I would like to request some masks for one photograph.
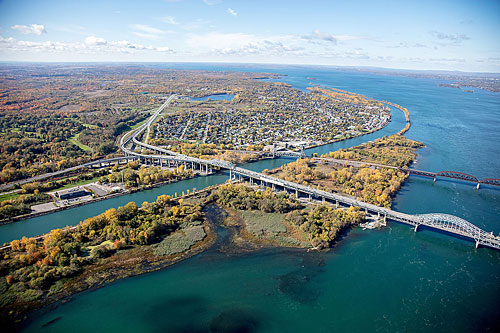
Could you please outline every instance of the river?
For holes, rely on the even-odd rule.
[[[236,330],[261,332],[346,331],[447,331],[468,332],[500,329],[500,251],[481,248],[476,250],[473,243],[427,230],[416,233],[408,226],[390,222],[388,227],[380,230],[353,229],[328,253],[309,253],[293,249],[269,249],[241,255],[228,255],[213,249],[166,269],[119,281],[98,290],[80,293],[65,304],[44,309],[31,315],[25,330],[60,332],[71,330],[81,332],[110,330],[129,332]],[[420,151],[415,168],[432,171],[453,170],[469,173],[479,178],[500,177],[500,158],[498,122],[500,114],[500,94],[476,90],[473,94],[438,86],[439,80],[372,74],[318,67],[280,66],[230,66],[199,64],[168,64],[163,66],[191,69],[220,70],[239,70],[288,74],[282,80],[304,90],[311,81],[306,77],[315,77],[314,83],[360,93],[372,98],[387,100],[407,107],[411,114],[412,127],[406,136],[423,142],[428,146]],[[488,231],[500,232],[500,190],[493,188],[476,190],[472,184],[410,177],[394,200],[393,208],[406,213],[442,212],[460,216]],[[193,179],[0,227],[0,242],[45,232],[52,228],[75,224],[85,218],[133,200],[138,203],[154,200],[159,194],[172,194],[223,182],[228,175],[221,174]],[[400,111],[394,109],[392,122],[380,132],[306,151],[321,153],[355,145],[395,132],[404,127],[404,117]],[[243,166],[253,170],[270,169],[286,163],[291,159],[276,159],[256,162]]]

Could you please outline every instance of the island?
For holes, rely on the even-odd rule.
[[[298,199],[286,192],[274,192],[269,188],[232,181],[225,184],[213,186],[177,197],[161,195],[152,203],[145,202],[139,207],[133,202],[116,209],[112,208],[101,214],[83,221],[76,226],[53,230],[45,235],[13,241],[2,249],[0,264],[0,292],[2,320],[10,325],[28,312],[58,301],[63,301],[75,293],[94,288],[98,288],[118,279],[159,269],[183,260],[214,246],[218,228],[227,228],[232,236],[220,248],[231,253],[253,251],[264,247],[281,246],[316,250],[327,249],[335,245],[340,236],[352,227],[375,219],[356,207],[344,208],[321,202]],[[396,134],[360,146],[290,163],[277,170],[265,171],[281,177],[362,198],[382,206],[389,206],[391,197],[407,177],[400,171],[382,166],[406,166],[414,160],[416,150],[423,145]],[[338,161],[344,157],[360,163],[349,165]],[[378,168],[364,163],[381,163]],[[116,173],[109,173],[109,178],[117,177]],[[369,193],[379,195],[369,197]]]

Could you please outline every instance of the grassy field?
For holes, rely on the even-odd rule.
[[[241,214],[247,226],[248,231],[257,236],[268,235],[275,235],[286,232],[286,228],[282,222],[283,220],[284,214],[276,213],[267,213],[260,211],[240,211]]]
[[[143,124],[148,120],[146,119],[140,122],[135,124],[136,125],[131,126],[131,129],[135,129],[142,125]]]
[[[84,185],[95,182],[101,177],[99,176],[88,180],[84,180],[73,183],[67,184],[59,188],[52,190],[53,191],[58,191],[66,189],[77,186]]]
[[[3,201],[17,198],[21,195],[15,192],[10,192],[12,193],[1,194],[0,197],[0,202]]]
[[[79,138],[80,133],[78,133],[70,138],[69,141],[80,148],[85,151],[92,151],[92,148],[88,146],[81,143],[78,138]]]

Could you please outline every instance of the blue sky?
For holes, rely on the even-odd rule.
[[[175,0],[110,1],[106,0],[63,1],[47,0],[0,0],[0,61],[93,61],[180,62],[184,61],[273,63],[353,66],[370,66],[394,68],[500,72],[500,1],[473,0],[465,1],[426,0],[412,1],[353,0],[349,1],[289,1]]]

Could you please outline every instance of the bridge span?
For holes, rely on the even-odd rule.
[[[343,159],[325,158],[311,158],[315,161],[331,162],[341,164],[346,164],[352,166],[360,167],[363,165],[395,169],[403,171],[411,175],[416,175],[431,178],[433,178],[434,182],[440,177],[456,179],[464,181],[473,182],[477,184],[476,188],[479,189],[481,184],[497,186],[500,186],[500,179],[494,178],[485,178],[480,180],[473,176],[465,173],[454,171],[447,171],[433,172],[425,171],[414,169],[397,167],[378,163],[374,163],[354,160]]]
[[[489,233],[467,221],[453,215],[436,213],[417,215],[410,215],[374,205],[335,193],[324,191],[242,168],[236,166],[232,163],[216,159],[210,160],[203,160],[174,152],[139,141],[137,137],[152,123],[176,95],[172,95],[167,100],[144,124],[121,137],[120,146],[125,155],[139,159],[144,162],[159,163],[181,163],[193,167],[206,168],[207,172],[213,168],[229,170],[229,179],[247,180],[252,184],[268,187],[274,190],[283,190],[294,193],[296,197],[304,196],[317,199],[334,204],[348,207],[353,206],[358,207],[368,213],[375,214],[382,218],[391,220],[412,226],[416,233],[420,227],[425,227],[446,232],[452,234],[470,239],[475,242],[476,248],[482,246],[500,249],[500,236],[494,236],[493,232]],[[132,147],[136,145],[153,151],[157,154],[152,155],[136,152]]]

